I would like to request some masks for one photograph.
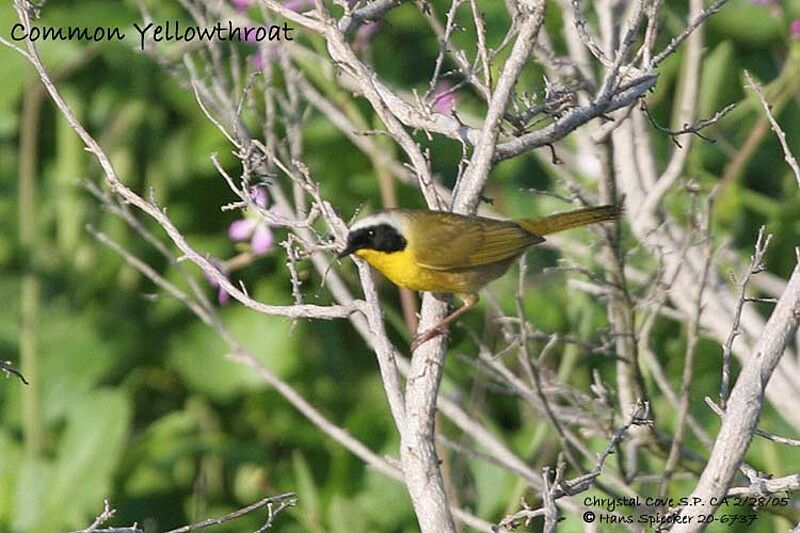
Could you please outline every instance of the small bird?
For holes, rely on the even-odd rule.
[[[486,284],[504,274],[512,262],[530,246],[544,242],[544,236],[564,230],[619,218],[621,211],[619,206],[606,205],[581,209],[549,216],[511,220],[502,220],[430,210],[390,209],[370,215],[353,224],[349,230],[346,247],[338,255],[339,259],[352,254],[366,261],[395,284],[412,290],[456,294],[463,301],[462,305],[429,330],[417,336],[411,346],[412,351],[425,342],[444,332],[445,327],[479,302],[478,291]]]

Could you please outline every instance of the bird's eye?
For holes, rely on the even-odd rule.
[[[367,231],[368,236],[373,237],[375,236],[375,230],[371,229]]]

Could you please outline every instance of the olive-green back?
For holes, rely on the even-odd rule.
[[[420,265],[435,270],[458,270],[510,260],[519,255],[529,246],[545,241],[544,239],[527,231],[514,222],[473,216],[464,216],[445,212],[422,210],[396,210],[407,220],[406,235],[409,250]]]

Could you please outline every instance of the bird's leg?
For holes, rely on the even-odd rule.
[[[414,352],[420,346],[426,342],[440,335],[446,334],[446,330],[447,326],[477,304],[479,297],[475,294],[462,295],[463,305],[451,313],[432,327],[431,328],[416,336],[411,345],[411,351]]]

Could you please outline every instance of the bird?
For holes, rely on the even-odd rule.
[[[337,254],[340,259],[352,254],[364,260],[395,284],[412,290],[436,293],[450,293],[458,296],[464,303],[430,329],[418,335],[411,344],[412,352],[425,342],[445,332],[445,327],[478,303],[478,291],[491,281],[502,276],[513,262],[530,247],[544,242],[546,235],[591,224],[618,219],[623,209],[616,205],[602,205],[541,217],[504,220],[425,209],[388,209],[371,214],[356,222],[349,228],[345,247]]]

